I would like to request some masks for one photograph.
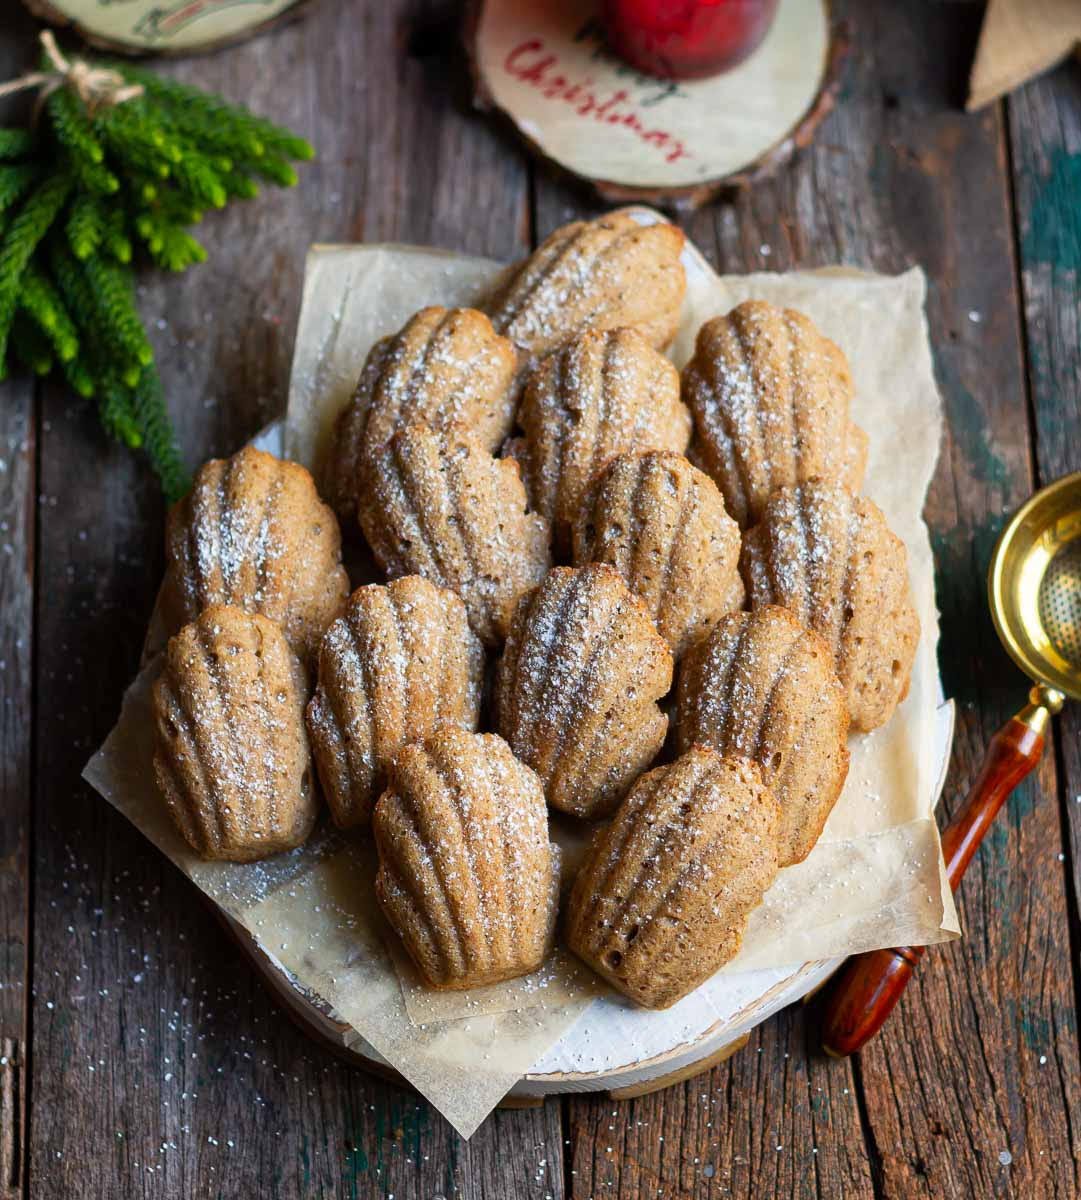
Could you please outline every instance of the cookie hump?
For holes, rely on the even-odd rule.
[[[423,424],[413,424],[400,431],[374,455],[364,474],[359,510],[360,523],[378,561],[391,577],[416,573],[457,593],[464,601],[473,629],[487,645],[498,645],[506,635],[517,599],[537,584],[549,566],[549,526],[543,517],[527,511],[527,498],[516,461],[493,458],[476,437],[462,430],[434,430]]]
[[[578,816],[596,818],[610,813],[660,750],[667,730],[667,718],[656,703],[670,688],[673,666],[669,648],[656,631],[645,608],[609,565],[591,564],[577,569],[555,568],[538,588],[520,602],[497,674],[496,697],[499,730],[517,756],[539,773],[550,806]]]
[[[695,417],[695,458],[717,482],[730,513],[744,529],[757,520],[774,489],[818,476],[860,487],[866,460],[866,435],[848,420],[853,388],[849,367],[842,351],[799,312],[752,299],[703,325],[697,336],[695,354],[682,375],[683,394]]]
[[[728,758],[696,745],[674,762],[657,768],[640,778],[611,822],[596,837],[573,888],[565,922],[567,944],[580,957],[638,1005],[666,1009],[699,986],[738,953],[749,913],[759,904],[778,871],[779,808],[754,762]]]
[[[343,828],[368,824],[374,799],[384,787],[393,761],[406,742],[425,739],[443,722],[472,731],[477,727],[484,668],[483,647],[470,629],[465,606],[455,594],[416,576],[406,576],[385,585],[368,585],[353,592],[344,615],[330,625],[320,648],[318,684],[306,712],[307,727],[323,791],[335,824]]]
[[[831,649],[818,635],[807,630],[784,608],[768,605],[748,613],[728,614],[683,657],[677,691],[677,745],[682,751],[697,743],[716,749],[721,755],[753,758],[781,808],[780,865],[785,866],[802,861],[810,853],[842,789],[848,770],[847,736],[849,720],[842,686],[834,671]]]
[[[874,503],[837,484],[814,479],[802,485],[777,491],[768,501],[761,523],[746,534],[740,562],[753,608],[775,603],[791,611],[803,625],[819,634],[832,650],[835,666],[844,688],[854,731],[868,731],[884,724],[907,693],[921,626],[910,593],[905,545],[888,527],[884,515]]]
[[[201,858],[249,862],[304,843],[318,814],[303,717],[307,686],[304,669],[275,622],[231,606],[213,606],[169,641],[162,673],[152,690],[156,741],[154,764],[158,784],[179,832]]]
[[[533,506],[552,522],[558,547],[569,548],[571,530],[585,490],[595,474],[616,454],[652,449],[684,452],[691,433],[691,416],[679,397],[679,378],[674,366],[634,329],[622,328],[605,332],[589,330],[537,366],[527,383],[517,418],[524,434],[518,450]]]
[[[586,491],[574,529],[574,560],[577,565],[589,561],[605,562],[614,567],[645,606],[676,659],[726,613],[743,607],[744,589],[739,573],[740,534],[712,480],[677,453],[656,451],[620,455],[612,460]]]
[[[591,221],[576,221],[556,229],[514,273],[491,307],[493,326],[532,358],[543,356],[586,328],[602,331],[628,325],[637,326],[648,343],[661,350],[675,337],[687,282],[680,258],[685,238],[679,227],[663,222],[643,226],[626,212],[614,212]]]
[[[486,315],[474,309],[431,306],[417,312],[396,335],[379,341],[370,352],[351,401],[339,416],[322,478],[323,490],[343,522],[354,518],[360,465],[401,428],[419,420],[437,429],[459,425],[472,431],[486,449],[494,451],[509,433],[515,415],[518,354],[512,342],[496,333]]]
[[[318,497],[312,477],[305,468],[248,446],[227,460],[210,460],[199,470],[190,493],[172,508],[167,519],[166,546],[167,565],[163,593],[165,611],[172,631],[194,620],[202,610],[212,605],[232,605],[267,617],[281,625],[290,643],[307,661],[313,661],[322,634],[342,609],[349,591],[347,575],[341,564],[340,530],[333,513]]]
[[[552,943],[559,879],[558,851],[548,840],[547,812],[539,780],[495,734],[474,734],[446,725],[424,743],[412,743],[399,754],[389,789],[378,799],[372,821],[379,857],[376,892],[380,905],[428,984],[435,988],[466,989],[528,974],[541,965]]]

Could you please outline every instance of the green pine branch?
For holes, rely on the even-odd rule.
[[[181,271],[206,260],[207,250],[190,232],[206,211],[258,196],[261,180],[288,187],[298,181],[292,162],[313,158],[312,146],[302,138],[222,98],[123,62],[112,66],[126,81],[142,85],[143,95],[114,105],[99,104],[91,114],[74,91],[64,85],[49,93],[35,129],[0,128],[0,379],[14,362],[40,375],[58,371],[76,393],[96,401],[103,426],[111,436],[146,454],[170,500],[183,493],[187,482],[149,340],[138,313],[132,270],[138,255],[164,270]]]

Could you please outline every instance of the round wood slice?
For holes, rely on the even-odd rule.
[[[47,23],[70,28],[87,42],[102,49],[129,54],[154,54],[177,55],[209,50],[240,41],[266,30],[283,21],[297,17],[312,0],[126,0],[122,3],[104,3],[100,0],[22,0],[33,14]]]
[[[833,104],[848,40],[846,27],[831,23],[827,0],[781,0],[774,26],[752,56],[733,70],[709,79],[677,82],[642,75],[606,50],[595,4],[566,0],[476,0],[469,10],[465,33],[477,105],[499,112],[537,155],[558,169],[590,184],[606,202],[637,201],[688,210],[777,166],[810,140]]]

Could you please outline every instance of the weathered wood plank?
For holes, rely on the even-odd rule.
[[[29,1082],[28,1016],[31,980],[30,941],[31,770],[34,621],[36,416],[34,381],[24,375],[0,384],[0,1198],[22,1196],[26,1178],[26,1104]],[[0,79],[10,78],[26,67],[22,41],[33,27],[26,14],[11,14],[12,37],[0,37]],[[25,101],[6,102],[2,119],[13,122],[26,114]]]
[[[1081,186],[1081,87],[1074,62],[1014,93],[1007,102],[1019,241],[1019,260],[1025,319],[1029,392],[1034,421],[1037,482],[1042,485],[1066,473],[1081,470],[1081,215],[1078,199]],[[1054,861],[1053,846],[1044,848],[1039,867],[1049,881],[1061,875],[1069,898],[1069,930],[1075,1001],[1081,1001],[1081,783],[1081,713],[1073,702],[1065,709],[1056,726],[1062,823],[1069,837],[1061,865]],[[1052,1012],[1052,1022],[1034,1027],[1042,1064],[1041,1084],[1061,1103],[1079,1111],[1077,1057],[1070,1052],[1076,1041],[1076,1009]],[[1079,1155],[1075,1131],[1074,1156]]]
[[[143,466],[103,442],[92,411],[51,390],[42,453],[39,695],[35,917],[33,1181],[41,1195],[390,1196],[428,1200],[436,1195],[515,1200],[563,1194],[559,1107],[497,1115],[467,1146],[417,1098],[340,1063],[305,1040],[277,1010],[185,880],[79,781],[78,771],[111,724],[132,673],[161,569],[161,503]],[[169,73],[220,91],[304,132],[320,152],[293,192],[268,191],[252,204],[207,218],[199,232],[211,253],[207,264],[180,278],[144,275],[140,296],[189,463],[234,449],[283,407],[305,253],[309,242],[389,239],[446,245],[511,258],[524,244],[527,207],[525,167],[484,124],[449,104],[456,85],[443,56],[444,10],[403,4],[356,7],[345,0],[322,0],[304,21],[233,50],[167,66]]]

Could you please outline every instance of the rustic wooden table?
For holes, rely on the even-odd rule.
[[[1081,1192],[1078,863],[1081,846],[1081,710],[1064,714],[1039,774],[1015,794],[965,881],[959,900],[966,939],[930,954],[885,1033],[855,1061],[823,1060],[804,1011],[786,1011],[753,1034],[748,1048],[707,1075],[631,1103],[572,1098],[493,1116],[468,1144],[413,1095],[344,1065],[306,1040],[277,1009],[188,883],[78,777],[86,758],[112,724],[135,662],[161,570],[162,503],[145,467],[103,441],[92,411],[60,388],[17,379],[0,389],[0,1082],[0,1196],[83,1196],[489,1198],[1076,1196]],[[810,149],[774,181],[687,221],[688,232],[726,271],[849,263],[891,272],[919,263],[930,277],[929,318],[949,427],[927,508],[937,557],[943,681],[960,715],[945,809],[952,810],[991,733],[1023,696],[1024,683],[998,646],[982,600],[986,561],[1005,514],[1038,484],[1081,465],[1081,71],[1074,63],[974,117],[959,111],[981,9],[975,4],[838,3],[857,26],[840,105]],[[210,262],[179,279],[146,274],[140,293],[189,463],[233,450],[283,407],[305,250],[310,241],[402,240],[512,258],[589,204],[548,178],[465,103],[451,6],[318,0],[305,20],[241,47],[166,68],[299,128],[320,150],[298,186],[205,222]],[[0,77],[11,77],[33,56],[33,27],[8,2],[0,31]]]

